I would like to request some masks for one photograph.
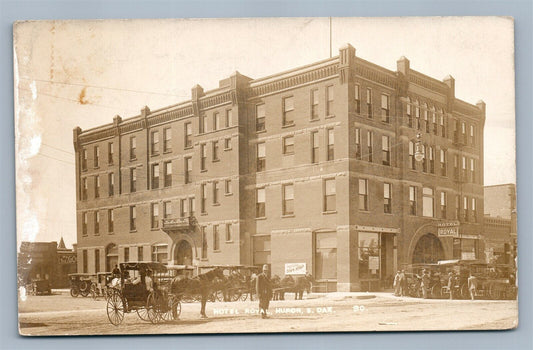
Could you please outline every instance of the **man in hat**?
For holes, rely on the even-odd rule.
[[[262,273],[259,274],[256,279],[256,288],[257,294],[259,301],[259,305],[260,313],[262,318],[268,318],[267,311],[269,306],[269,302],[272,296],[272,290],[269,270],[269,266],[265,264],[262,269]]]
[[[424,300],[428,298],[428,291],[430,287],[430,279],[429,275],[425,269],[422,270],[421,282],[421,286]]]

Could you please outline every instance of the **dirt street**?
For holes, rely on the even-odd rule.
[[[518,305],[516,301],[474,300],[428,300],[405,297],[395,297],[389,293],[343,293],[313,294],[304,296],[304,300],[294,300],[290,295],[288,300],[270,302],[270,319],[261,319],[257,313],[257,301],[222,302],[208,303],[207,308],[208,319],[201,319],[199,315],[200,303],[182,303],[182,312],[179,320],[162,324],[153,325],[140,319],[135,312],[126,315],[122,324],[116,327],[109,323],[106,312],[106,301],[101,298],[96,301],[90,298],[72,298],[69,294],[57,292],[50,296],[29,296],[23,301],[19,298],[19,314],[20,332],[24,335],[79,335],[104,334],[222,333],[358,331],[446,330],[506,329],[517,327]]]

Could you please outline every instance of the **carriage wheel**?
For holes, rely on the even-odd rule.
[[[136,309],[137,314],[140,319],[144,321],[150,322],[150,320],[148,314],[148,310],[145,308],[140,308]]]
[[[178,299],[174,296],[169,296],[167,300],[167,306],[165,311],[163,314],[163,319],[166,321],[171,321],[176,320],[178,319],[181,312],[181,305]]]
[[[99,295],[96,285],[93,282],[90,287],[90,292],[91,296],[95,301]]]
[[[217,298],[216,293],[216,292],[212,293],[208,296],[208,301],[211,302],[215,302]],[[200,299],[201,301],[201,298]]]
[[[70,293],[72,297],[77,297],[79,294],[79,290],[77,288],[73,287],[70,289]]]
[[[442,296],[442,288],[440,284],[435,284],[432,288],[431,292],[432,296],[432,297],[437,298],[441,298]]]
[[[110,296],[107,302],[107,315],[109,320],[111,324],[117,326],[122,322],[124,318],[125,308],[124,301],[119,293],[114,293],[110,295]]]
[[[238,301],[241,298],[242,292],[238,290],[233,290],[230,296],[230,300],[234,302]]]
[[[216,291],[215,295],[215,299],[220,302],[224,301],[224,294],[222,290],[217,290],[219,291]]]
[[[155,293],[151,292],[147,299],[146,308],[149,321],[153,324],[160,323],[163,319],[163,309],[161,304],[162,298]]]
[[[247,299],[248,293],[244,292],[246,293],[241,293],[241,295],[240,300],[242,301],[246,301]]]

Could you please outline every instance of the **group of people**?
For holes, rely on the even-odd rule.
[[[396,296],[404,296],[407,294],[408,284],[404,270],[398,270],[393,280],[394,294]],[[417,276],[420,280],[420,286],[423,298],[427,299],[430,291],[432,287],[431,284],[432,277],[430,272],[423,268],[421,276]],[[450,300],[453,300],[459,289],[460,280],[459,277],[455,271],[450,271],[447,280],[447,288],[449,292]],[[467,286],[472,301],[475,299],[477,284],[477,278],[470,272],[467,282]]]
[[[128,271],[121,272],[117,264],[112,271],[112,276],[111,287],[114,287],[120,284],[121,275],[124,279],[125,283],[135,285],[143,284],[147,292],[153,292],[154,286],[152,275],[152,271],[149,269],[139,271],[139,275],[133,278],[131,278]]]

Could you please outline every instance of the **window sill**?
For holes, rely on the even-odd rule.
[[[267,218],[263,216],[264,217],[256,217],[255,220],[266,220]]]
[[[212,206],[219,206],[222,204],[218,203],[213,203]]]
[[[318,118],[309,118],[309,122],[315,122],[320,121],[320,118],[316,117]]]
[[[208,258],[201,258],[200,261],[208,261]]]
[[[155,228],[151,228],[151,231],[159,231],[159,227]]]
[[[137,159],[135,156],[134,158],[130,158],[129,160],[130,162],[135,161],[137,161]]]
[[[222,251],[219,249],[215,250],[213,250],[213,253],[219,253]]]
[[[108,165],[108,166],[112,166],[115,164],[113,162],[109,162]]]
[[[150,154],[151,157],[155,157],[161,155],[158,153],[154,153]]]
[[[296,125],[293,121],[292,123],[289,123],[282,125],[282,130],[283,128],[287,128],[294,127]]]
[[[201,169],[200,172],[203,173],[207,172],[209,170],[205,169]]]
[[[289,152],[291,153],[283,153],[283,156],[291,156],[295,154],[294,152]]]
[[[212,161],[213,163],[218,162],[220,162],[220,159],[213,159]]]
[[[165,150],[163,153],[163,154],[167,154],[172,153],[172,151],[170,148],[169,150]]]
[[[131,230],[128,232],[132,233],[136,233],[137,232],[136,228],[135,230]]]
[[[93,167],[94,170],[100,169],[100,167],[98,166]]]
[[[235,242],[232,240],[228,240],[230,241],[225,241],[226,244],[231,244]]]
[[[188,150],[193,149],[193,148],[192,144],[191,146],[184,147],[184,150]]]
[[[335,118],[335,115],[328,115],[324,117],[326,118],[324,119],[328,119]]]
[[[200,216],[206,216],[209,214],[206,212],[202,212],[201,211]]]
[[[357,210],[361,213],[363,213],[370,214],[371,212],[371,211],[363,209],[362,209]]]
[[[232,150],[231,146],[230,148],[224,148],[224,151],[228,151]]]
[[[323,211],[322,214],[324,215],[337,214],[337,211],[335,210],[331,210],[333,211]]]
[[[234,194],[232,193],[226,193],[223,195],[227,196],[231,196]]]
[[[259,130],[258,132],[256,129],[256,134],[260,134],[265,133],[267,132],[265,128],[264,130]]]
[[[282,218],[294,218],[295,216],[295,214],[285,214],[280,217]]]
[[[114,235],[114,232],[108,232],[108,235]]]

